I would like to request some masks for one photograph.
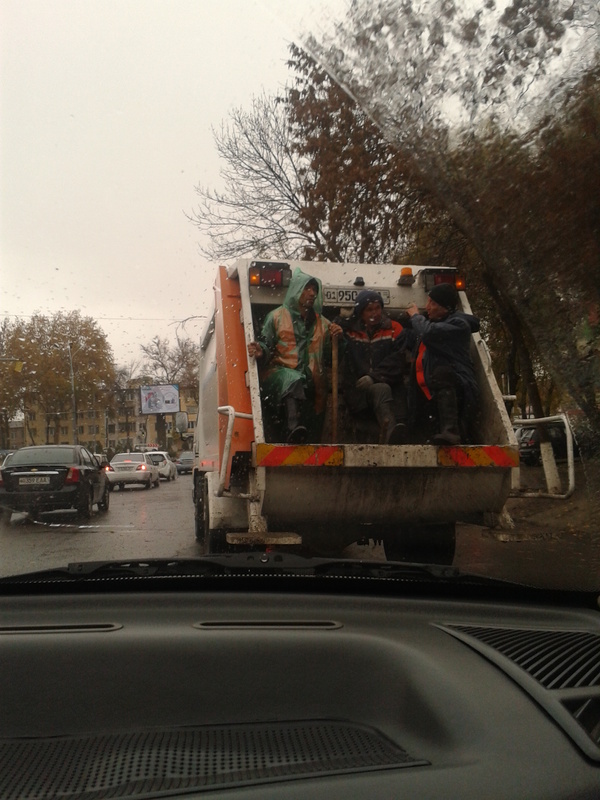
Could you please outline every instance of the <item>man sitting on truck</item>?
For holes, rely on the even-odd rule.
[[[479,321],[475,316],[458,311],[459,295],[453,284],[442,283],[433,287],[428,297],[424,315],[413,302],[407,309],[413,331],[417,337],[413,352],[414,360],[411,399],[413,421],[417,425],[431,414],[433,404],[440,430],[431,438],[433,443],[439,445],[456,445],[468,437],[469,424],[473,419],[477,406],[478,388],[470,352],[471,335],[479,330]]]
[[[359,430],[364,418],[376,420],[378,427],[378,444],[402,444],[406,439],[407,403],[404,379],[408,371],[407,350],[407,336],[402,325],[385,314],[383,297],[379,292],[366,289],[358,294],[352,315],[346,320],[340,320],[344,334],[344,348],[342,376],[342,390],[345,402]]]
[[[327,320],[321,313],[323,304],[321,281],[296,268],[292,276],[283,304],[269,313],[265,319],[259,339],[248,344],[248,354],[258,360],[266,428],[271,429],[267,438],[295,443],[320,441],[324,422],[328,389],[324,366],[331,353],[331,337],[339,337],[343,331],[340,326]]]

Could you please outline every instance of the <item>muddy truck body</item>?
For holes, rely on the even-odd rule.
[[[389,317],[398,318],[412,302],[424,310],[429,290],[438,282],[454,282],[459,291],[460,311],[471,312],[456,270],[450,268],[290,261],[283,262],[243,259],[230,268],[219,267],[214,287],[214,306],[200,346],[199,410],[194,442],[193,494],[196,536],[205,554],[252,548],[294,548],[315,553],[343,555],[349,544],[373,541],[383,543],[388,558],[451,563],[454,552],[456,522],[498,525],[518,467],[518,448],[501,393],[494,376],[487,346],[478,333],[471,335],[471,354],[480,391],[474,444],[453,446],[411,443],[396,445],[358,442],[355,425],[337,389],[338,369],[329,367],[328,411],[322,441],[300,444],[266,441],[257,360],[248,356],[247,345],[258,338],[266,315],[283,302],[294,268],[321,279],[324,299],[323,314],[331,321],[352,310],[359,292],[366,287],[380,292]]]

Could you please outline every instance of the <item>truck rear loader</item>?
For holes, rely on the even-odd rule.
[[[429,290],[438,282],[455,282],[463,312],[471,311],[457,272],[454,268],[242,259],[231,268],[219,267],[214,287],[214,305],[200,345],[199,410],[194,442],[193,494],[196,536],[204,554],[261,548],[294,548],[298,551],[343,556],[345,548],[355,542],[376,541],[383,543],[388,558],[451,564],[454,553],[456,522],[470,522],[494,526],[500,521],[519,461],[517,444],[484,340],[477,333],[472,335],[471,351],[480,393],[474,445],[441,446],[425,443],[396,445],[358,442],[355,426],[337,390],[338,371],[334,359],[329,382],[328,415],[322,440],[301,445],[266,440],[258,367],[254,358],[248,356],[246,345],[257,338],[267,313],[282,304],[294,268],[321,279],[324,299],[323,313],[330,321],[351,310],[362,288],[374,289],[382,295],[386,314],[397,319],[412,302],[424,310]]]

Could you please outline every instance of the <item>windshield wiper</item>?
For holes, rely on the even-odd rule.
[[[444,565],[331,558],[307,557],[291,553],[250,551],[238,553],[211,555],[195,559],[148,559],[140,560],[73,562],[66,566],[0,578],[0,585],[18,582],[53,581],[78,581],[130,577],[174,578],[224,576],[280,576],[350,578],[354,577],[389,580],[414,579],[453,581],[480,579],[455,567]]]

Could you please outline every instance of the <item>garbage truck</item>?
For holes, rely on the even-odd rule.
[[[367,287],[381,294],[387,316],[398,319],[412,303],[424,310],[429,291],[439,282],[451,282],[458,291],[461,311],[471,312],[462,276],[452,267],[264,260],[248,258],[218,268],[214,285],[214,301],[200,344],[199,383],[199,410],[194,439],[193,498],[195,513],[195,534],[204,555],[251,549],[285,549],[340,556],[355,542],[383,544],[387,558],[450,564],[454,555],[456,524],[462,522],[498,526],[518,468],[518,447],[501,392],[494,377],[488,348],[479,333],[472,334],[470,348],[479,389],[479,409],[473,443],[448,446],[428,443],[384,444],[359,440],[338,388],[340,368],[335,355],[328,369],[327,417],[320,441],[295,443],[269,440],[257,360],[248,355],[248,344],[258,338],[267,313],[282,304],[294,270],[298,268],[322,281],[323,315],[331,322],[351,313],[360,291]]]

